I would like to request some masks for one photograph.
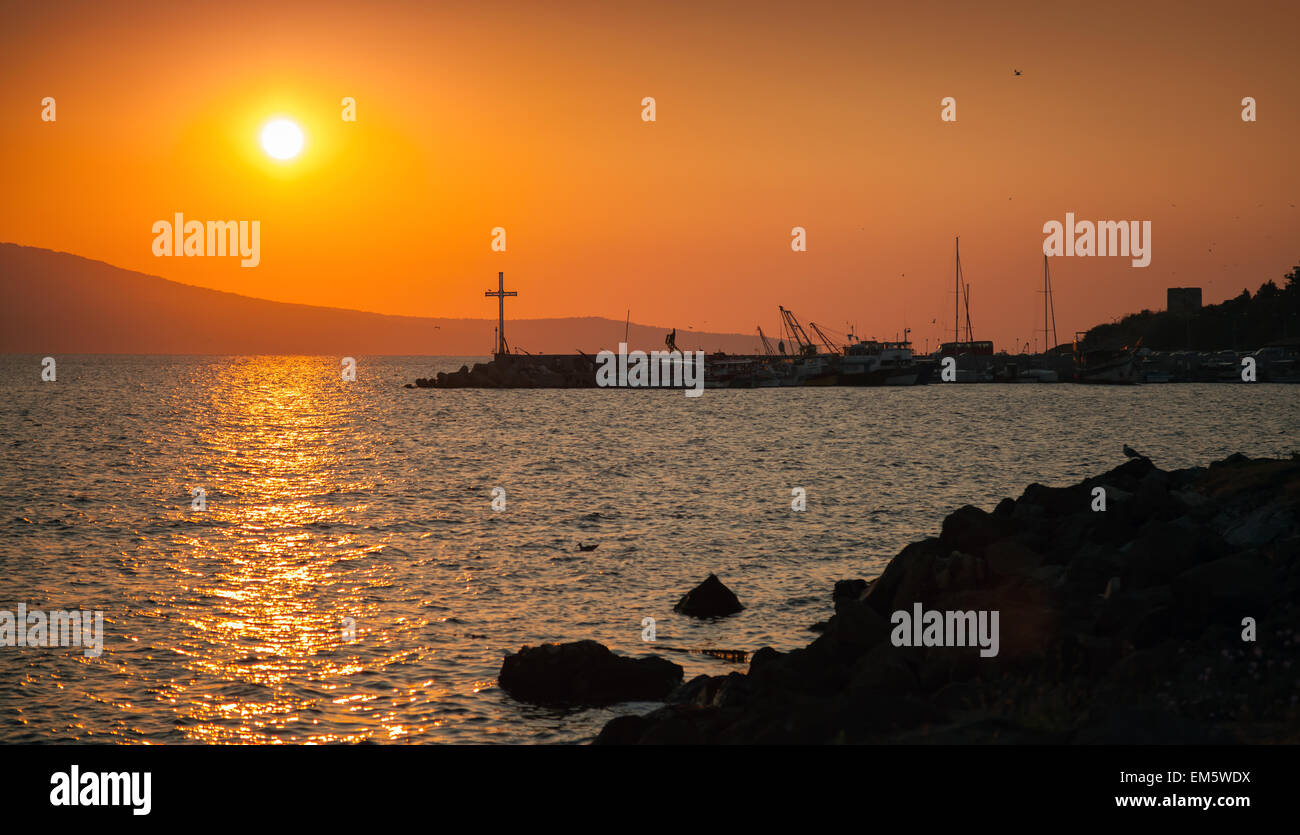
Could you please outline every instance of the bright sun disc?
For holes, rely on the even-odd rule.
[[[275,119],[267,124],[263,129],[261,136],[262,147],[273,158],[280,160],[290,159],[299,153],[303,145],[303,135],[301,129],[292,121],[285,119]]]

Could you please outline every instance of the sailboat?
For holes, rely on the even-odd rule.
[[[954,304],[954,338],[952,342],[941,343],[938,353],[940,357],[952,357],[957,361],[956,382],[986,382],[992,380],[991,365],[993,353],[993,341],[974,341],[970,314],[970,286],[965,282],[960,260],[959,237],[955,240],[955,271],[956,293]],[[965,340],[960,339],[960,313],[963,300],[965,304]]]
[[[1043,260],[1043,290],[1039,291],[1044,295],[1044,326],[1043,330],[1045,347],[1042,355],[1031,359],[1029,368],[1020,369],[1010,366],[1012,381],[1019,382],[1053,383],[1060,381],[1060,374],[1056,368],[1043,366],[1052,366],[1056,358],[1055,349],[1058,339],[1056,329],[1053,298],[1048,257],[1044,253]]]

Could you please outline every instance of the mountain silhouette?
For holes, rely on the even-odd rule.
[[[271,301],[183,284],[53,250],[0,243],[0,353],[431,355],[476,356],[492,353],[496,320],[400,316]],[[624,336],[625,322],[598,317],[506,320],[506,335],[512,347],[535,353],[570,353],[615,349]],[[684,349],[756,353],[759,347],[756,336],[679,331],[678,345]],[[662,350],[668,328],[632,324],[628,331],[631,348]]]

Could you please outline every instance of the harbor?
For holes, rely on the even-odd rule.
[[[818,386],[889,387],[947,383],[1128,385],[1182,383],[1300,383],[1300,338],[1284,338],[1254,349],[1156,350],[1143,346],[1140,336],[1130,346],[1091,332],[1076,332],[1073,341],[1059,342],[1048,259],[1043,257],[1043,344],[1055,346],[1043,351],[997,351],[992,341],[975,339],[970,310],[970,285],[964,281],[958,241],[955,254],[955,294],[953,338],[932,351],[917,352],[906,326],[897,340],[862,339],[851,332],[843,334],[810,321],[806,328],[793,311],[779,304],[780,332],[775,342],[759,326],[755,329],[763,353],[708,352],[678,345],[676,328],[665,334],[663,350],[635,351],[653,367],[662,362],[690,363],[692,353],[703,358],[703,389],[741,389]],[[406,388],[632,388],[621,381],[613,386],[599,379],[599,354],[532,353],[507,341],[504,299],[518,294],[504,289],[504,274],[498,273],[498,289],[484,292],[498,301],[496,337],[492,359],[407,383]],[[689,387],[679,378],[652,387]],[[626,333],[619,350],[626,351]]]

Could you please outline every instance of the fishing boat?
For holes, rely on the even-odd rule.
[[[830,355],[817,354],[800,358],[793,363],[790,384],[800,386],[832,386],[837,384],[839,373],[839,363]]]
[[[784,385],[784,377],[770,364],[765,363],[761,365],[755,370],[753,378],[753,386],[758,388],[773,387],[779,387]]]
[[[993,374],[994,382],[1009,383],[1054,383],[1059,381],[1059,376],[1057,372],[1051,369],[1036,367],[1022,367],[1019,362],[1007,362]],[[1034,362],[1030,358],[1028,362]]]
[[[867,340],[845,347],[836,384],[843,386],[910,386],[919,383],[921,369],[915,361],[909,342],[880,342],[873,340]]]
[[[1259,371],[1259,379],[1267,382],[1294,383],[1300,381],[1300,358],[1295,349],[1282,346],[1269,346],[1258,350],[1251,354],[1256,360]]]
[[[751,360],[739,357],[729,357],[723,353],[706,357],[703,385],[704,389],[744,388],[752,387],[752,380],[755,363]]]
[[[1134,351],[1126,346],[1120,349],[1099,349],[1083,350],[1076,347],[1075,360],[1075,381],[1081,383],[1135,385],[1141,382],[1141,375],[1135,362]]]
[[[804,386],[828,386],[837,384],[840,355],[828,344],[833,353],[820,353],[816,345],[808,335],[792,311],[778,305],[781,315],[785,334],[797,348],[797,355],[790,360],[787,376],[783,380],[785,385]],[[779,350],[784,358],[784,339]],[[765,347],[769,347],[766,340],[764,339]]]

